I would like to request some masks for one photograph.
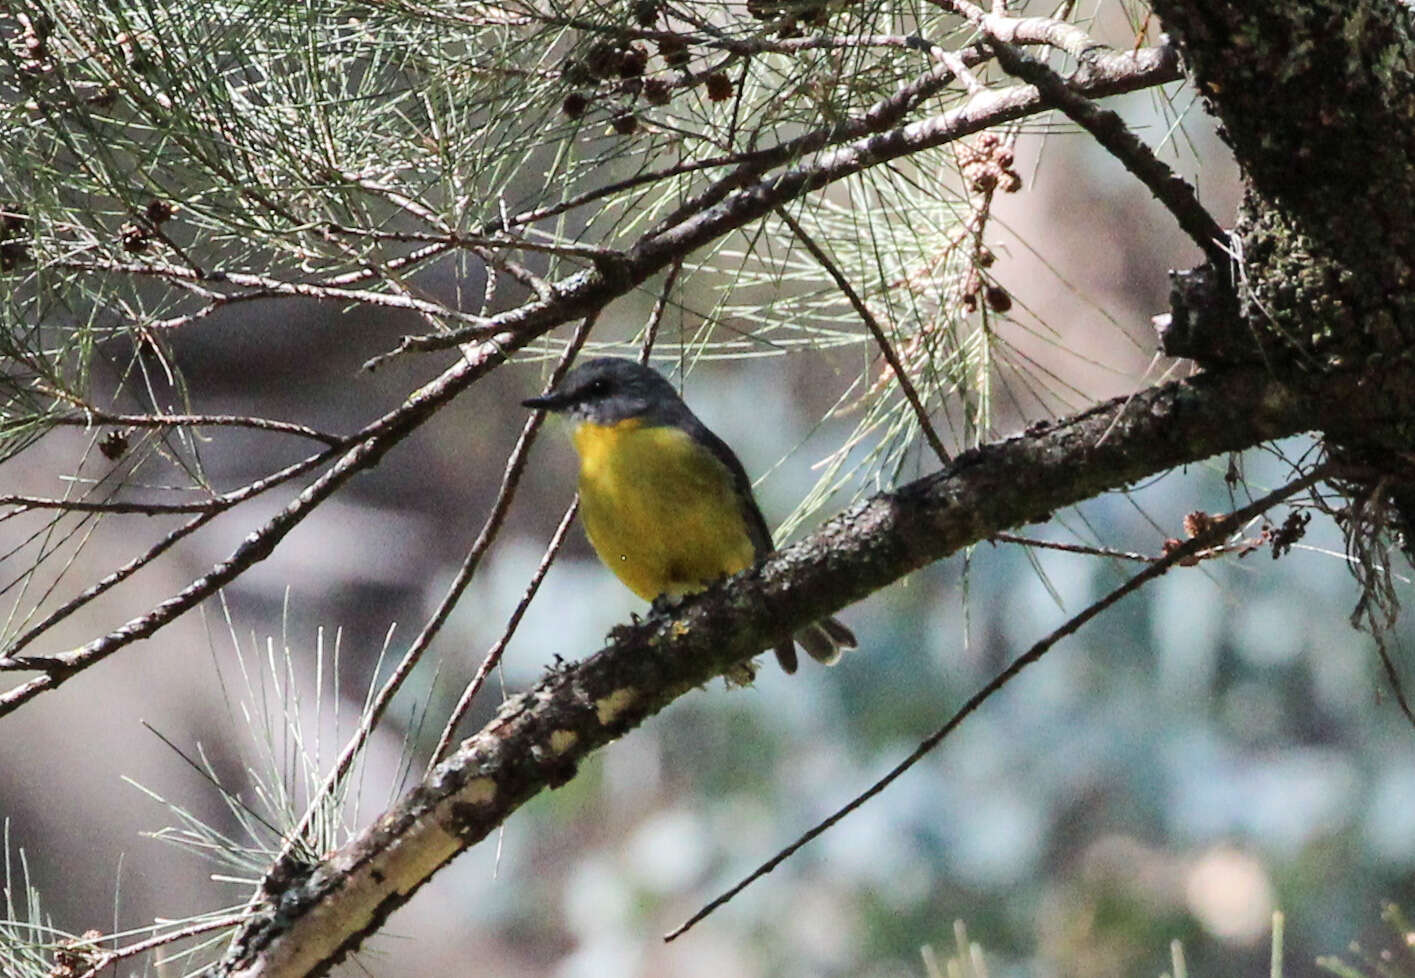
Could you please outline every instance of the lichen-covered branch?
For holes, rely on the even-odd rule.
[[[1203,276],[1177,278],[1172,350],[1190,349],[1208,365],[1260,360],[1276,373],[1309,375],[1406,358],[1415,340],[1415,8],[1398,0],[1300,0],[1278,4],[1224,0],[1155,0],[1153,6],[1182,52],[1189,73],[1223,128],[1248,185],[1234,240],[1238,290],[1231,298],[1215,294]],[[1395,501],[1407,549],[1415,538],[1415,476],[1404,461],[1415,427],[1415,417],[1405,415],[1365,430],[1350,429],[1327,439],[1331,450],[1376,472],[1382,496]],[[1224,336],[1223,328],[1229,309],[1239,320]]]

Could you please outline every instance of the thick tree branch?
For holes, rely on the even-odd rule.
[[[881,778],[707,904],[664,937],[665,943],[675,940],[744,890],[882,791],[943,742],[964,720],[1027,668],[1037,662],[1061,641],[1116,603],[1174,567],[1224,549],[1219,543],[1226,537],[1240,531],[1245,524],[1296,493],[1321,481],[1330,471],[1329,465],[1319,467],[1236,511],[1217,517],[1204,531],[1173,548],[1059,626],[1012,661],[973,695],[943,724]]]
[[[1303,0],[1280,4],[1233,0],[1155,0],[1153,6],[1180,47],[1195,84],[1219,120],[1249,186],[1234,242],[1239,290],[1232,307],[1239,324],[1225,343],[1221,330],[1228,304],[1204,275],[1176,278],[1176,312],[1167,325],[1166,347],[1206,354],[1208,363],[1263,359],[1274,370],[1324,371],[1406,357],[1415,341],[1415,113],[1415,8],[1398,0]],[[1377,488],[1395,503],[1395,527],[1404,538],[1408,555],[1415,556],[1415,480],[1405,464],[1413,418],[1407,416],[1368,430],[1350,430],[1327,442],[1335,457],[1357,462],[1378,475],[1357,492]]]
[[[796,629],[999,530],[1047,518],[1051,511],[1186,463],[1323,425],[1370,424],[1411,405],[1354,397],[1369,376],[1329,377],[1320,393],[1285,385],[1257,368],[1172,383],[1107,402],[1074,417],[965,453],[944,471],[875,498],[832,520],[809,538],[725,583],[688,600],[673,618],[656,617],[616,632],[613,644],[575,666],[553,672],[530,691],[507,702],[496,717],[359,838],[311,869],[283,864],[268,877],[258,908],[213,976],[319,975],[357,945],[447,861],[494,830],[527,799],[572,777],[580,761],[684,694]],[[1390,380],[1397,390],[1412,381],[1413,368]]]

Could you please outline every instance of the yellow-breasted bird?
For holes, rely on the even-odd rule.
[[[572,440],[580,460],[579,481],[582,520],[589,540],[602,561],[637,595],[651,602],[661,595],[676,597],[700,590],[722,577],[745,569],[772,550],[772,540],[742,465],[729,447],[694,415],[667,380],[655,370],[624,358],[602,357],[577,366],[548,394],[522,401],[526,407],[568,414],[573,423]],[[843,649],[856,647],[855,635],[839,621],[829,617],[797,632],[793,638],[816,660],[833,665]],[[777,659],[786,673],[795,672],[797,660],[792,641],[776,646]]]

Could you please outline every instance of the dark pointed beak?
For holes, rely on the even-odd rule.
[[[521,403],[523,407],[535,409],[542,409],[550,411],[556,411],[566,407],[567,399],[562,395],[552,392],[548,394],[523,400]]]

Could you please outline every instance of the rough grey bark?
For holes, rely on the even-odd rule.
[[[1247,180],[1244,205],[1235,233],[1237,294],[1208,289],[1198,301],[1212,312],[1197,329],[1206,338],[1185,337],[1190,353],[1212,370],[1242,360],[1262,360],[1276,376],[1302,376],[1322,387],[1322,379],[1354,371],[1366,377],[1360,397],[1408,404],[1411,395],[1386,368],[1415,354],[1415,104],[1415,10],[1396,0],[1304,0],[1282,4],[1177,0],[1155,0],[1154,7],[1180,48],[1189,74],[1218,120]],[[1321,426],[1337,456],[1361,462],[1396,504],[1407,553],[1415,511],[1415,471],[1405,457],[1414,432],[1411,415],[1395,409],[1382,425],[1345,424],[1338,417]],[[1192,310],[1193,296],[1181,303],[1181,316]],[[1221,277],[1199,276],[1211,285]],[[1180,289],[1196,280],[1185,276]]]

